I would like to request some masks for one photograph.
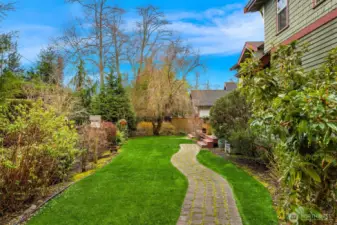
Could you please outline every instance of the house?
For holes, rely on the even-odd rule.
[[[237,63],[232,67],[230,69],[231,71],[236,70],[238,71],[240,68],[240,64],[244,62],[247,58],[253,56],[253,57],[257,57],[262,63],[264,67],[268,67],[270,64],[270,55],[269,53],[265,54],[264,49],[264,42],[262,41],[254,41],[252,42],[246,42],[242,50],[239,58]],[[239,77],[238,73],[235,77]]]
[[[244,9],[244,13],[249,13],[260,12],[264,20],[265,37],[264,44],[264,54],[267,55],[274,51],[278,45],[286,45],[297,39],[300,45],[307,43],[309,43],[308,52],[303,55],[302,61],[304,69],[311,69],[320,66],[325,60],[329,51],[336,47],[337,47],[337,0],[250,0]]]
[[[198,118],[209,117],[210,115],[210,111],[211,107],[215,104],[216,100],[224,96],[231,91],[237,88],[237,84],[234,82],[226,82],[224,88],[224,90],[192,90],[190,95],[195,114]]]

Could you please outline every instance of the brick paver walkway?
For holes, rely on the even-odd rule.
[[[186,195],[179,220],[178,220],[177,225],[194,225],[198,224],[207,225],[242,225],[241,219],[238,211],[236,205],[232,191],[227,181],[223,177],[202,165],[197,161],[196,157],[200,150],[199,146],[192,144],[182,144],[179,152],[172,157],[172,164],[176,167],[188,178],[189,184],[188,191]]]

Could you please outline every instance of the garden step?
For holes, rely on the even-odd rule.
[[[214,148],[214,144],[213,141],[208,140],[204,139],[204,140],[198,142],[198,145],[205,148]]]
[[[188,134],[188,138],[192,139],[196,137],[196,136],[192,134]]]
[[[218,138],[215,136],[211,135],[207,135],[206,138],[207,139],[211,141],[216,144],[217,142],[218,144]]]
[[[207,144],[206,143],[202,141],[198,141],[197,143],[200,147],[204,148],[202,147],[207,147]]]

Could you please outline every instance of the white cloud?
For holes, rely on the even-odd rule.
[[[241,51],[243,46],[246,41],[262,41],[264,36],[263,25],[263,20],[259,14],[243,14],[243,6],[239,4],[232,4],[219,8],[213,8],[200,12],[179,12],[169,13],[167,18],[171,20],[170,28],[180,33],[183,38],[188,42],[192,44],[195,48],[199,49],[201,54],[209,55],[210,54],[224,54],[226,55],[236,53]]]
[[[243,46],[246,41],[259,41],[263,40],[263,21],[259,13],[251,14],[243,14],[243,5],[237,4],[230,4],[217,8],[211,8],[200,12],[194,11],[184,11],[166,12],[166,17],[171,23],[169,27],[179,33],[183,39],[197,49],[204,55],[211,55],[218,54],[227,55],[240,52]],[[35,62],[41,49],[45,47],[50,43],[50,39],[57,37],[62,33],[61,29],[52,26],[33,24],[22,24],[17,26],[3,27],[0,32],[19,31],[19,51],[23,56],[22,62],[29,65],[31,62]],[[133,12],[127,15],[126,23],[124,27],[125,31],[131,31],[135,26],[137,19]],[[79,8],[75,6],[70,10],[78,14]]]
[[[50,42],[51,38],[56,38],[59,34],[59,30],[54,27],[50,26],[34,24],[25,24],[21,25],[13,26],[9,27],[5,27],[1,29],[1,33],[3,32],[18,31],[18,50],[22,57],[22,63],[25,65],[29,65],[33,62],[35,62],[39,53],[41,49],[46,47]]]

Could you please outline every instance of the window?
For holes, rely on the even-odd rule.
[[[280,32],[285,29],[288,25],[288,0],[277,0],[277,31]]]

